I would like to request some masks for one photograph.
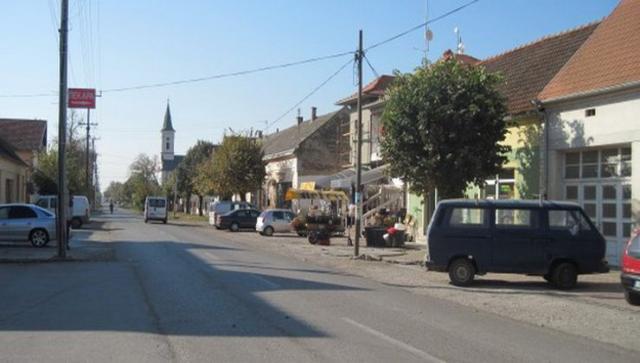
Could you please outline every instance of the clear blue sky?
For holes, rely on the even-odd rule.
[[[366,1],[344,0],[304,1],[298,0],[176,1],[70,0],[70,87],[93,87],[97,90],[193,78],[298,60],[356,49],[358,28],[364,30],[365,46],[387,38],[423,22],[425,17],[426,0]],[[129,163],[140,153],[159,155],[161,126],[167,98],[171,100],[173,123],[176,130],[176,153],[183,154],[198,138],[218,142],[225,128],[237,130],[262,129],[266,120],[272,121],[302,98],[347,61],[347,57],[252,75],[153,89],[103,94],[91,119],[100,123],[96,130],[101,185],[104,189],[111,180],[126,180]],[[475,4],[430,26],[434,34],[429,56],[432,60],[456,45],[454,27],[460,27],[467,54],[484,58],[550,34],[603,18],[616,6],[617,0],[481,0]],[[0,30],[4,40],[0,44],[0,95],[56,92],[58,82],[57,23],[59,19],[59,0],[29,0],[5,2]],[[407,72],[420,64],[424,42],[423,31],[417,31],[368,53],[368,57],[379,74],[389,73],[396,69]],[[48,119],[49,139],[57,135],[57,97],[0,97],[0,117]],[[317,106],[319,114],[333,110],[335,101],[354,91],[353,69],[349,67],[299,107],[308,118],[310,106]],[[430,18],[435,17],[467,2],[463,0],[429,0]],[[284,128],[294,124],[295,110],[271,128]],[[372,71],[365,69],[366,82],[373,78]]]

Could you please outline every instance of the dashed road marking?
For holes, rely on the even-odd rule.
[[[430,362],[434,362],[441,363],[445,361],[438,358],[430,354],[403,342],[393,338],[381,332],[346,317],[341,318],[346,322],[363,330],[368,333],[409,352]]]

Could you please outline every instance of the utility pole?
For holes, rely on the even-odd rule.
[[[85,182],[87,190],[89,200],[93,200],[91,195],[92,191],[92,175],[90,166],[91,164],[91,157],[90,159],[91,154],[90,141],[91,139],[90,134],[91,126],[97,126],[97,123],[91,123],[90,118],[90,108],[87,108],[87,119],[86,123],[80,123],[80,125],[86,125],[86,148],[85,152],[86,156],[85,175]],[[92,193],[95,195],[95,192]],[[95,201],[93,204],[95,205]]]
[[[363,50],[363,33],[361,29],[359,32],[359,43],[358,50],[356,54],[356,58],[358,71],[358,91],[357,114],[357,145],[356,168],[356,211],[355,232],[354,255],[359,257],[359,247],[361,232],[363,208],[362,203],[362,191],[363,193],[361,169],[362,159],[362,86],[363,82],[362,67],[362,63],[364,55]]]
[[[59,57],[60,57],[59,74],[59,112],[58,135],[58,195],[56,227],[56,236],[58,243],[58,257],[62,259],[66,259],[67,233],[67,215],[68,202],[66,194],[66,175],[65,160],[66,138],[67,98],[67,56],[68,24],[68,0],[61,0],[61,13],[60,42]]]

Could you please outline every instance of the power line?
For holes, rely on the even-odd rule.
[[[292,111],[309,98],[335,77],[343,70],[354,61],[351,59],[345,63],[335,72],[305,96],[299,101],[282,114],[277,118],[267,125],[265,129],[268,129],[276,123],[280,121]]]
[[[414,31],[422,28],[426,26],[449,16],[464,9],[469,6],[479,1],[480,0],[473,0],[461,6],[430,20],[424,22],[405,31],[365,48],[365,52],[369,50],[373,49],[397,39],[406,35]]]
[[[216,79],[232,77],[245,75],[272,70],[279,69],[326,60],[342,57],[353,54],[353,52],[349,51],[330,55],[306,59],[304,60],[262,67],[246,70],[195,78],[174,81],[135,86],[128,87],[105,89],[101,91],[105,93],[112,92],[118,92],[151,88],[156,88],[168,86],[199,82]]]
[[[376,78],[380,77],[379,76],[378,72],[375,69],[370,62],[367,56],[365,55],[364,54],[364,58],[367,64],[373,73]]]

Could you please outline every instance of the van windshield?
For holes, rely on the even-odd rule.
[[[149,199],[148,203],[150,207],[160,208],[164,208],[166,203],[164,199]]]

